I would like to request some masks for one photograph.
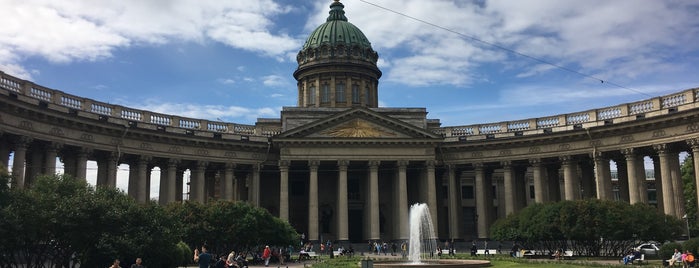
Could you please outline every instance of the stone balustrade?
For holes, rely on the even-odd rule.
[[[487,135],[491,138],[531,135],[599,126],[653,117],[686,109],[697,107],[697,101],[699,97],[699,87],[680,92],[641,101],[568,114],[555,115],[546,117],[503,122],[433,128],[432,131],[445,137],[445,142],[462,141],[472,139],[481,139]],[[61,91],[43,87],[0,72],[0,93],[7,95],[25,96],[41,105],[52,104],[70,111],[93,114],[102,119],[112,117],[134,122],[153,125],[155,130],[159,127],[181,129],[184,134],[194,130],[201,132],[223,133],[264,137],[270,137],[281,133],[281,127],[247,125],[223,122],[211,122],[206,120],[181,117],[173,115],[161,114],[117,105],[109,104],[67,94]]]
[[[68,94],[64,92],[40,86],[4,73],[0,71],[0,94],[17,97],[17,99],[85,116],[105,120],[112,118],[120,119],[143,126],[152,125],[151,127],[145,126],[145,128],[162,129],[180,129],[182,133],[192,133],[186,131],[191,131],[245,135],[249,136],[270,137],[281,133],[281,127],[256,127],[258,126],[223,122],[212,122],[201,119],[196,119],[158,113],[105,103]],[[30,98],[22,98],[18,96],[28,97]],[[176,132],[178,130],[170,130]]]
[[[488,134],[490,138],[530,135],[587,128],[655,117],[675,112],[698,107],[699,103],[699,88],[693,88],[678,93],[635,102],[581,112],[520,120],[495,123],[488,123],[471,125],[443,127],[431,130],[445,137],[445,142],[472,140],[479,140]]]

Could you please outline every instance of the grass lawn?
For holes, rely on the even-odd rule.
[[[491,267],[496,268],[506,268],[510,267],[525,268],[572,268],[595,267],[625,267],[621,263],[607,264],[599,261],[583,259],[557,261],[549,260],[540,260],[514,259],[501,257],[490,258],[491,262]],[[362,257],[355,257],[353,258],[343,258],[325,259],[320,263],[313,264],[312,268],[355,268],[360,267],[359,263]],[[640,267],[660,267],[660,260],[651,260],[649,264],[645,264]]]

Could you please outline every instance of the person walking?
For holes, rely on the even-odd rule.
[[[271,251],[269,246],[267,245],[263,251],[262,257],[263,261],[264,259],[265,267],[268,267],[269,266],[269,262],[271,257]]]
[[[212,260],[213,256],[207,252],[207,246],[202,244],[201,248],[201,252],[197,249],[195,249],[194,254],[194,259],[193,257],[194,262],[198,263],[199,268],[209,268],[209,266]]]

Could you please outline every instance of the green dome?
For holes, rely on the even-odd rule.
[[[332,46],[343,44],[349,47],[357,45],[362,49],[371,48],[371,44],[361,30],[354,25],[348,22],[348,20],[344,14],[344,5],[337,0],[335,0],[330,6],[331,9],[327,21],[315,29],[306,41],[302,49],[303,50],[310,48],[316,48],[324,44]]]

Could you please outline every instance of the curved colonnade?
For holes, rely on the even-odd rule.
[[[365,148],[350,155],[322,153],[346,149],[348,145],[313,135],[297,136],[303,126],[283,127],[282,119],[259,119],[255,125],[215,122],[155,113],[91,100],[43,87],[0,72],[0,163],[11,168],[15,187],[26,187],[37,174],[55,174],[58,158],[63,164],[65,173],[85,179],[87,161],[97,161],[97,186],[115,187],[118,164],[129,163],[128,194],[142,203],[150,199],[150,171],[157,166],[161,170],[159,203],[182,201],[183,193],[189,193],[188,199],[203,202],[214,199],[241,200],[266,208],[275,215],[287,220],[312,241],[327,238],[342,240],[407,239],[407,229],[398,224],[406,219],[409,202],[426,202],[430,208],[442,239],[487,238],[489,225],[496,219],[517,211],[530,203],[589,198],[610,199],[657,204],[659,210],[679,218],[684,214],[679,154],[685,152],[693,155],[695,170],[699,167],[699,88],[642,101],[577,113],[515,121],[464,126],[441,127],[439,120],[423,118],[424,123],[410,123],[400,131],[422,136],[388,140],[378,136],[349,139]],[[355,115],[391,126],[404,119],[377,121],[371,116],[385,112],[394,115],[406,109],[376,108],[338,108],[329,112],[320,108],[338,122]],[[653,159],[655,177],[647,178],[643,158]],[[190,189],[183,189],[183,173],[191,170]],[[308,159],[299,154],[298,144],[304,144]],[[616,178],[612,179],[611,160],[616,166]],[[425,110],[409,111],[427,116]]]

